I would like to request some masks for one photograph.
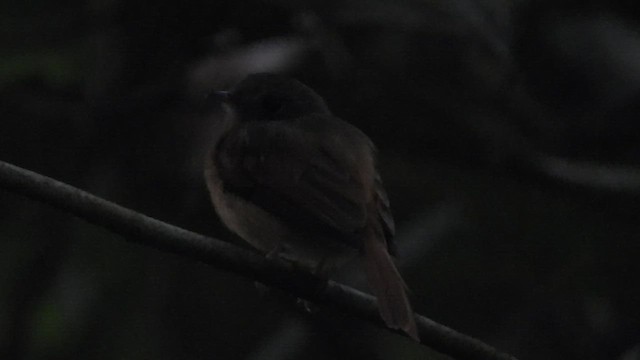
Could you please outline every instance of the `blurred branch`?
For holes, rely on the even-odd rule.
[[[349,313],[373,323],[382,328],[386,328],[379,316],[375,300],[372,296],[332,281],[318,278],[306,272],[297,270],[290,264],[277,260],[269,260],[257,253],[248,251],[228,243],[201,235],[173,226],[120,206],[58,181],[4,162],[0,162],[0,186],[11,191],[50,205],[127,237],[128,241],[141,244],[165,251],[189,257],[220,269],[232,272],[312,301]],[[513,356],[500,352],[484,343],[433,321],[425,317],[417,315],[417,321],[421,343],[443,353],[458,359],[516,360]]]
[[[540,156],[537,160],[537,164],[540,170],[551,177],[591,188],[625,192],[637,194],[640,189],[640,169],[633,166],[618,165],[602,163],[598,163],[594,161],[588,161],[572,160],[554,156]]]
[[[193,94],[201,94],[212,89],[227,88],[249,74],[259,72],[281,72],[292,67],[301,61],[305,52],[311,49],[310,44],[302,37],[274,37],[226,51],[221,54],[211,56],[191,66],[188,77],[188,81]]]

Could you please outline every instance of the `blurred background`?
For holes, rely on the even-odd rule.
[[[167,222],[242,245],[220,225],[209,202],[201,171],[209,130],[220,114],[202,111],[203,98],[210,89],[226,89],[249,73],[266,71],[290,74],[319,91],[336,114],[364,130],[379,147],[379,160],[398,226],[399,259],[416,311],[524,359],[640,359],[640,121],[640,7],[635,1],[417,0],[284,0],[210,1],[37,0],[0,2],[0,106],[1,112],[0,159],[42,173]],[[400,337],[323,308],[309,314],[248,280],[186,259],[126,242],[118,236],[25,198],[0,190],[0,359],[447,359]],[[360,287],[358,276],[336,274],[345,281]]]

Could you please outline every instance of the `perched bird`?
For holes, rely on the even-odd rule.
[[[309,268],[316,273],[322,273],[357,255],[363,258],[369,283],[377,298],[381,317],[390,328],[400,329],[418,341],[414,315],[406,294],[405,285],[390,255],[393,250],[394,223],[386,193],[376,167],[374,145],[366,135],[354,126],[332,115],[324,100],[309,87],[293,79],[274,74],[253,74],[244,79],[229,92],[217,92],[213,95],[224,104],[225,114],[213,132],[212,147],[205,160],[205,177],[214,207],[224,224],[243,239],[266,254],[283,257]]]

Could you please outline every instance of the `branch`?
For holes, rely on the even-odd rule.
[[[137,243],[197,260],[223,270],[232,272],[282,290],[299,297],[340,310],[371,322],[382,328],[386,328],[378,313],[374,297],[354,289],[329,280],[323,280],[305,272],[294,269],[291,265],[277,260],[269,260],[259,254],[245,250],[232,244],[198,234],[170,225],[120,206],[58,181],[0,161],[0,187],[50,205],[122,235],[130,242]],[[422,316],[416,316],[421,343],[435,350],[458,359],[507,360],[517,360],[513,356],[503,353],[476,339],[472,338]]]

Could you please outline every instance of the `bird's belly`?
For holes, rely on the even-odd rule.
[[[285,224],[281,220],[255,205],[233,194],[224,192],[222,184],[210,184],[210,195],[216,211],[223,222],[228,228],[250,244],[264,253],[280,256],[315,270],[320,263],[330,268],[336,267],[355,254],[354,249],[340,244],[333,239],[327,239],[315,234],[293,229]]]

